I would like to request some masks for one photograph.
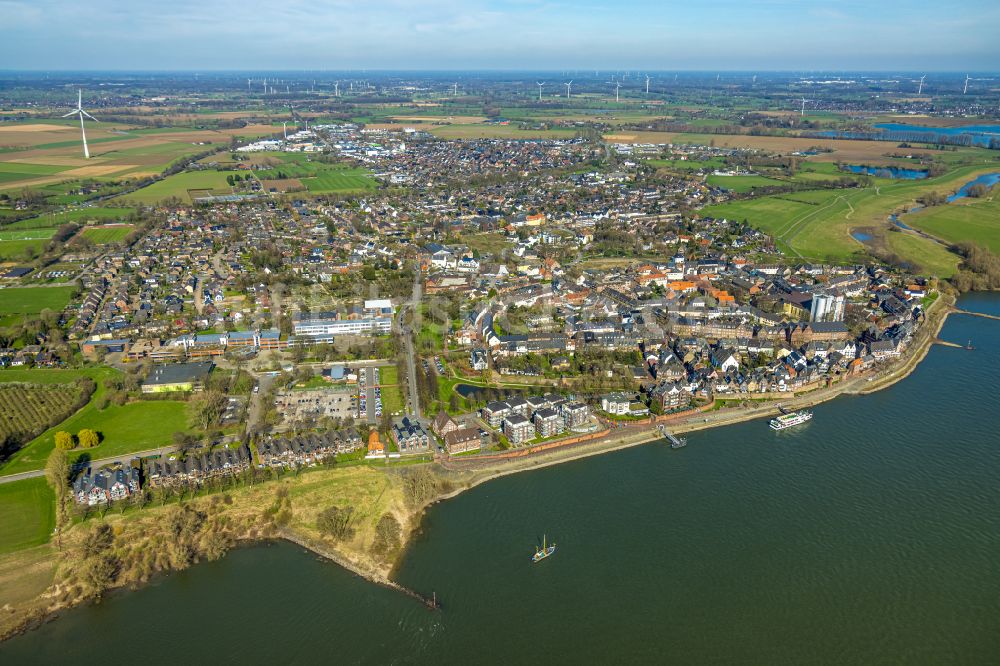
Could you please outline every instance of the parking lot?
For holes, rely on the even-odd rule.
[[[334,388],[330,389],[296,390],[280,392],[276,397],[276,406],[285,421],[299,421],[309,418],[313,419],[326,417],[339,418],[353,418],[358,415],[359,406],[357,396],[349,390],[344,388]]]

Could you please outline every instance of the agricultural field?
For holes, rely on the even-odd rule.
[[[50,538],[55,525],[55,496],[43,477],[20,480],[0,485],[0,514],[3,518],[0,522],[0,554],[5,554],[46,543]]]
[[[888,231],[888,214],[911,207],[921,195],[931,192],[950,193],[979,174],[991,170],[975,166],[966,166],[955,169],[940,177],[918,181],[890,181],[886,184],[862,189],[820,190],[777,195],[707,207],[702,212],[707,215],[748,221],[754,226],[773,236],[779,247],[791,255],[804,259],[822,261],[850,261],[858,259],[866,250],[865,245],[851,237],[851,230],[861,228]],[[891,238],[891,248],[918,271],[946,276],[954,272],[954,265],[941,254],[944,249],[930,240],[914,236],[910,238]],[[881,245],[888,243],[887,236],[879,233]]]
[[[263,124],[220,130],[191,128],[187,127],[137,128],[121,123],[88,123],[87,136],[91,151],[91,159],[83,158],[78,125],[59,119],[22,124],[14,123],[0,127],[0,148],[7,149],[0,153],[0,190],[18,190],[29,187],[49,195],[49,203],[74,203],[83,198],[66,193],[67,186],[84,179],[100,181],[111,181],[159,174],[179,159],[212,150],[214,146],[228,146],[233,137],[250,139],[270,135],[276,131],[272,125]]]
[[[25,287],[0,289],[0,315],[23,314],[37,314],[46,309],[58,312],[64,309],[76,291],[76,287]]]
[[[890,153],[899,152],[894,143],[885,141],[870,141],[781,136],[723,135],[661,132],[657,131],[630,131],[603,135],[606,141],[625,144],[647,143],[664,144],[668,143],[707,146],[757,149],[784,154],[809,151],[815,148],[821,148],[828,151],[809,157],[809,162],[838,162],[875,165],[912,164],[888,157]],[[965,163],[972,154],[988,156],[989,150],[964,149],[955,153]],[[937,157],[940,153],[929,149],[914,148],[906,151],[915,156]]]
[[[131,202],[142,204],[153,204],[170,198],[176,197],[185,203],[191,203],[193,196],[202,196],[206,194],[230,194],[234,191],[225,179],[236,172],[206,170],[198,171],[184,172],[172,175],[149,186],[116,198],[112,201],[119,204]]]
[[[979,200],[966,198],[953,203],[924,209],[907,215],[903,219],[906,224],[950,243],[973,241],[984,246],[996,254],[1000,254],[1000,193],[995,186],[990,196]]]
[[[85,238],[99,245],[107,244],[117,242],[123,240],[135,228],[131,225],[125,224],[118,224],[116,225],[111,225],[91,226],[84,229],[80,234]]]
[[[68,417],[79,395],[79,390],[74,384],[49,384],[39,385],[16,383],[0,383],[0,442],[10,437],[23,442],[27,435],[34,435]]]
[[[472,124],[468,125],[457,124],[451,125],[436,126],[429,129],[430,133],[444,139],[541,139],[571,139],[577,134],[577,130],[560,128],[552,129],[522,129],[513,125],[498,125]]]
[[[369,190],[377,186],[376,182],[365,169],[349,167],[343,164],[323,162],[310,155],[302,153],[275,153],[256,157],[253,164],[258,165],[253,174],[264,183],[267,188],[284,189],[279,185],[284,181],[297,181],[311,193],[317,194]]]

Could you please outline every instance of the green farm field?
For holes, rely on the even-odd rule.
[[[17,314],[37,314],[43,310],[48,309],[58,312],[65,308],[75,290],[75,287],[24,287],[20,288],[12,288],[0,289],[0,315]]]
[[[513,139],[542,139],[546,138],[559,139],[571,139],[578,133],[573,129],[549,129],[545,130],[521,129],[512,125],[507,126],[478,124],[434,126],[428,130],[436,136],[446,139],[475,139],[482,138]]]
[[[114,199],[113,202],[120,204],[130,202],[145,204],[157,203],[175,196],[186,203],[191,203],[189,192],[195,190],[207,190],[227,194],[231,193],[232,189],[227,182],[226,178],[235,172],[206,171],[184,172],[172,175],[149,186]]]
[[[269,168],[255,168],[254,175],[261,180],[270,180],[280,175],[289,178],[299,179],[309,192],[317,194],[336,192],[363,191],[376,188],[377,183],[366,169],[348,167],[343,164],[320,162],[311,155],[301,153],[279,153],[264,155],[257,164],[274,164]]]
[[[0,522],[0,553],[9,553],[45,543],[49,540],[55,524],[55,496],[43,477],[20,480],[0,485],[0,513],[4,517]]]

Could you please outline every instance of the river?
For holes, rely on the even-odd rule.
[[[509,664],[535,660],[544,663],[752,663],[756,664],[995,663],[1000,647],[1000,441],[996,379],[1000,371],[1000,322],[956,314],[947,321],[941,338],[964,344],[971,338],[976,351],[935,346],[911,377],[871,396],[844,397],[816,407],[814,420],[799,429],[774,434],[762,420],[688,435],[689,445],[678,451],[657,443],[495,480],[433,507],[397,574],[401,583],[423,593],[436,592],[444,610],[432,613],[410,598],[368,583],[287,543],[236,550],[221,561],[196,566],[138,591],[115,594],[99,605],[81,608],[0,646],[0,663],[91,663],[113,657],[147,663],[370,663]],[[1000,294],[974,294],[962,298],[960,307],[1000,315]],[[555,556],[534,566],[527,560],[544,533],[559,545]]]

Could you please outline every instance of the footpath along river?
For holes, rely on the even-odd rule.
[[[396,577],[404,586],[439,597],[444,610],[432,613],[410,598],[366,582],[288,543],[239,549],[218,562],[196,566],[141,590],[113,595],[101,604],[74,610],[38,629],[0,645],[0,663],[99,663],[109,656],[151,664],[204,663],[434,663],[438,664],[583,663],[753,663],[758,664],[995,663],[1000,650],[1000,398],[1000,322],[961,314],[950,317],[940,337],[963,345],[971,338],[976,351],[936,346],[910,377],[873,395],[842,397],[817,407],[811,423],[777,434],[760,421],[689,434],[689,446],[678,451],[657,443],[497,479],[431,508]],[[962,309],[1000,315],[1000,294],[972,294],[958,301]],[[537,565],[528,558],[544,533],[559,545],[555,556]]]

